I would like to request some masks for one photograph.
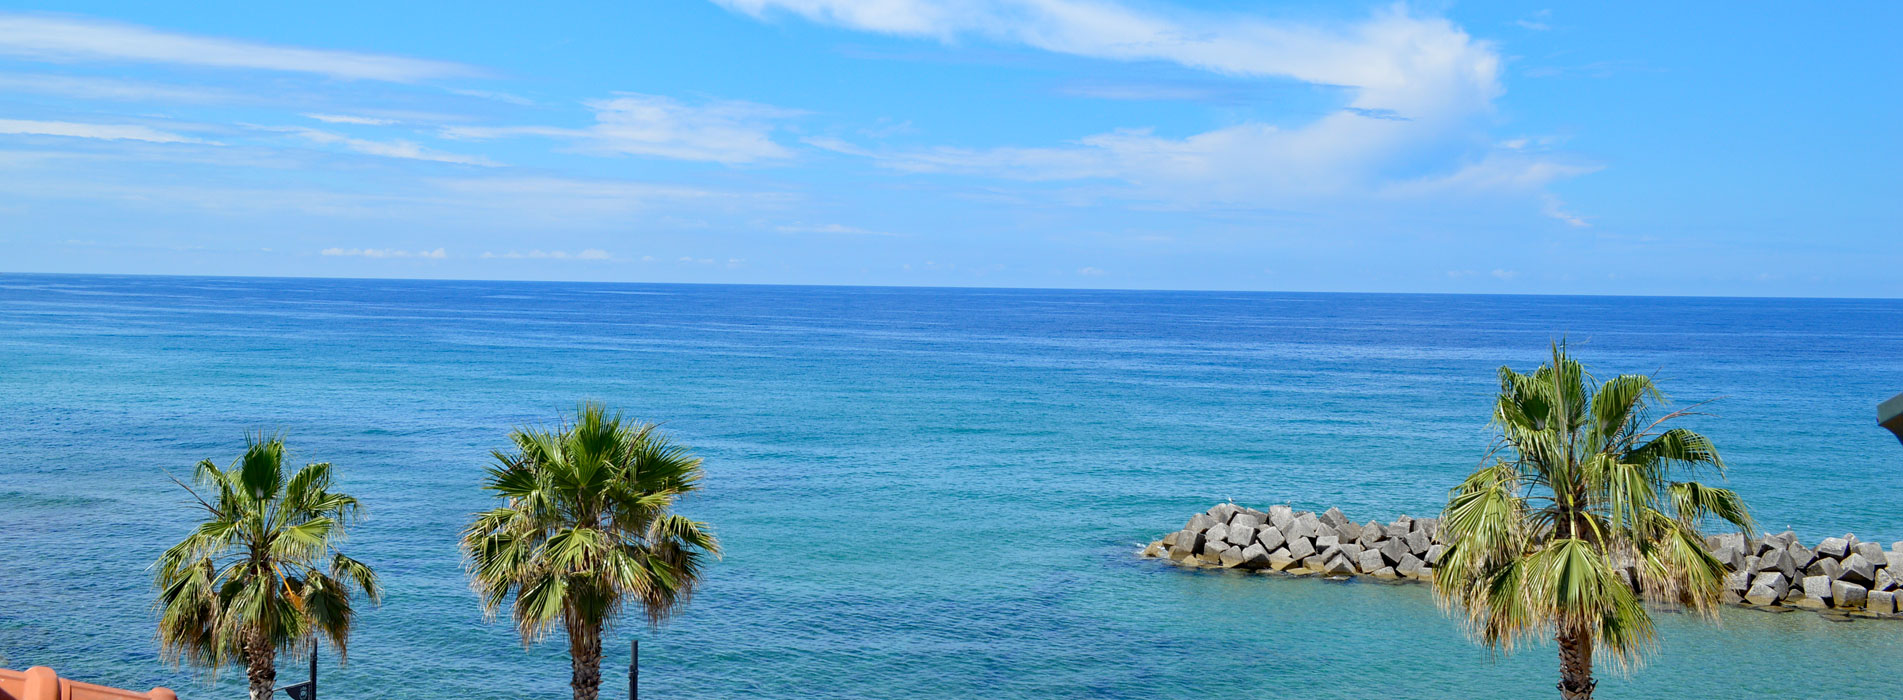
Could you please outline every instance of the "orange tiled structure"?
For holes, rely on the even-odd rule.
[[[32,667],[23,672],[0,669],[0,700],[177,700],[176,694],[166,688],[155,688],[146,692],[137,692],[63,679],[48,667]]]

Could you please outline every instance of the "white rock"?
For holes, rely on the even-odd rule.
[[[1261,544],[1257,543],[1244,548],[1241,553],[1243,567],[1254,569],[1266,568],[1270,564],[1268,551]]]
[[[1241,548],[1230,547],[1222,552],[1219,559],[1221,565],[1225,568],[1236,568],[1241,566],[1246,559]]]
[[[1205,531],[1206,542],[1212,543],[1221,542],[1226,542],[1228,535],[1228,525],[1219,523],[1212,526]]]
[[[1897,612],[1896,599],[1896,593],[1892,591],[1872,591],[1867,594],[1866,610],[1873,613],[1888,615],[1892,615]]]
[[[1409,551],[1415,554],[1424,554],[1432,543],[1431,538],[1424,532],[1420,530],[1414,530],[1407,535],[1405,539]]]
[[[1298,563],[1300,558],[1292,556],[1288,549],[1284,548],[1276,550],[1269,555],[1269,562],[1270,568],[1276,571],[1283,571]]]
[[[1847,581],[1840,580],[1832,582],[1832,606],[1845,609],[1862,609],[1867,599],[1867,589],[1860,585]]]
[[[1228,528],[1228,532],[1225,541],[1237,547],[1245,547],[1254,542],[1256,534],[1254,527],[1247,527],[1232,523]],[[1238,518],[1243,517],[1238,513]]]
[[[1791,581],[1780,572],[1768,571],[1757,575],[1753,580],[1745,596],[1746,600],[1757,605],[1770,605],[1785,597],[1789,592]]]
[[[1411,553],[1403,556],[1402,560],[1397,564],[1395,568],[1397,572],[1404,576],[1409,576],[1425,566],[1425,562]]]
[[[1377,546],[1385,537],[1385,531],[1379,523],[1371,521],[1361,527],[1361,533],[1356,542],[1365,548]]]
[[[1754,605],[1766,606],[1774,604],[1780,599],[1780,595],[1773,589],[1767,586],[1754,584],[1743,596],[1744,600]]]
[[[1256,530],[1256,539],[1267,549],[1271,551],[1281,547],[1287,541],[1281,531],[1273,526],[1262,526]]]
[[[1818,553],[1814,550],[1808,549],[1799,544],[1791,544],[1785,550],[1795,567],[1800,570],[1805,570],[1817,560],[1826,556]]]
[[[1353,574],[1355,570],[1354,565],[1344,557],[1338,555],[1327,562],[1323,568],[1323,572],[1329,575],[1340,575]]]
[[[1398,564],[1403,556],[1409,554],[1408,548],[1403,540],[1399,539],[1388,539],[1382,543],[1378,549],[1388,561],[1391,564]]]
[[[1873,564],[1858,553],[1851,553],[1843,562],[1839,576],[1833,577],[1842,580],[1867,588],[1875,584],[1876,579],[1875,574],[1876,570]]]
[[[1337,508],[1331,507],[1321,515],[1319,519],[1325,524],[1331,527],[1338,527],[1349,522],[1345,515]]]
[[[1888,566],[1889,562],[1887,555],[1879,544],[1872,542],[1861,542],[1852,548],[1853,552],[1862,556],[1874,566],[1879,567]]]
[[[1186,556],[1193,555],[1199,551],[1205,540],[1204,533],[1188,530],[1178,532],[1177,542],[1171,547],[1172,559],[1182,560],[1174,555],[1180,552]]]
[[[1356,561],[1357,568],[1363,573],[1371,573],[1387,566],[1386,562],[1378,549],[1368,549],[1361,552]]]
[[[1805,597],[1794,601],[1796,605],[1803,607],[1818,608],[1828,607],[1831,594],[1831,587],[1832,581],[1827,577],[1819,575],[1805,577],[1802,581],[1802,590]]]

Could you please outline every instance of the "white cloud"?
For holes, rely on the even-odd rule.
[[[1063,85],[1056,91],[1060,94],[1077,97],[1111,100],[1140,101],[1210,100],[1221,98],[1234,98],[1236,91],[1232,88],[1182,83],[1134,82],[1083,82]]]
[[[74,98],[139,102],[195,103],[228,103],[253,101],[251,97],[231,91],[193,86],[182,86],[94,77],[15,73],[17,74],[0,74],[0,91],[58,95]]]
[[[402,229],[576,231],[673,229],[686,226],[679,221],[719,221],[741,229],[771,212],[781,212],[799,198],[785,193],[700,189],[678,185],[625,180],[491,175],[474,169],[455,177],[327,177],[322,184],[276,178],[286,168],[311,168],[311,159],[244,156],[247,147],[181,148],[171,144],[140,144],[108,153],[92,153],[77,149],[62,151],[25,151],[0,149],[0,186],[10,201],[82,202],[147,215],[170,217],[186,212],[268,226],[291,217],[300,221],[330,220],[350,230],[395,226]],[[175,177],[152,178],[146,169],[125,167],[126,158],[122,150],[142,159],[146,152],[178,151],[216,155],[239,154],[241,158],[155,159],[154,163],[177,162],[210,166],[167,169]]]
[[[770,137],[778,121],[801,114],[792,110],[739,101],[716,101],[695,105],[658,95],[622,94],[610,99],[589,101],[584,104],[595,112],[596,124],[582,129],[543,126],[449,127],[442,132],[449,138],[480,139],[527,136],[563,139],[575,142],[580,151],[602,154],[655,156],[676,159],[737,164],[786,158],[792,153]]]
[[[446,250],[440,247],[432,250],[424,250],[412,251],[397,249],[379,248],[343,248],[333,247],[322,250],[320,254],[324,256],[339,257],[360,257],[376,259],[397,258],[443,259],[447,257]]]
[[[572,253],[560,250],[547,251],[536,249],[525,253],[513,250],[503,253],[485,252],[480,256],[485,259],[528,259],[543,260],[608,261],[615,259],[612,254],[604,250],[591,248]]]
[[[805,139],[809,145],[867,158],[897,170],[1049,181],[1100,179],[1125,183],[1132,189],[1112,196],[1147,198],[1182,204],[1232,202],[1271,207],[1298,206],[1315,197],[1390,197],[1416,190],[1495,191],[1514,183],[1491,162],[1485,171],[1470,171],[1470,163],[1490,163],[1498,151],[1489,135],[1503,62],[1496,48],[1443,18],[1419,16],[1398,5],[1359,21],[1325,24],[1100,0],[880,0],[715,0],[733,10],[762,18],[785,14],[859,30],[951,42],[975,38],[1084,57],[1126,62],[1163,61],[1238,79],[1291,81],[1342,90],[1343,107],[1304,124],[1237,123],[1182,137],[1163,136],[1139,127],[1086,135],[1061,145],[874,150],[830,136]],[[1520,159],[1519,182],[1569,176],[1588,170],[1531,155]],[[1091,96],[1129,98],[1185,97],[1186,91],[1117,90]]]
[[[1227,75],[1288,78],[1307,83],[1355,87],[1358,93],[1348,106],[1411,113],[1451,106],[1463,108],[1498,94],[1499,58],[1486,43],[1474,41],[1447,20],[1414,17],[1397,8],[1356,26],[1334,27],[1274,21],[1242,15],[1181,11],[1149,12],[1101,0],[995,0],[991,2],[964,2],[957,0],[715,0],[725,6],[760,18],[772,11],[790,12],[812,20],[875,32],[952,41],[962,36],[976,36],[1065,54],[1122,61],[1160,60]]]
[[[407,82],[478,74],[474,68],[454,63],[363,53],[277,46],[262,43],[168,32],[134,25],[54,15],[0,13],[0,54],[45,61],[92,61],[164,63],[219,68],[268,70],[318,74],[336,78]]]
[[[785,233],[813,233],[870,236],[880,236],[895,237],[901,235],[896,233],[859,228],[835,223],[816,225],[796,222],[792,224],[775,226],[775,230]]]
[[[395,120],[362,116],[313,113],[306,113],[302,116],[326,123],[364,125],[390,125],[396,123]]]
[[[1077,274],[1083,276],[1101,276],[1107,273],[1105,270],[1099,268],[1086,266],[1077,270]]]
[[[524,106],[533,106],[537,104],[534,100],[509,93],[489,90],[449,88],[448,92],[454,94]]]
[[[1550,21],[1551,9],[1543,9],[1525,18],[1514,21],[1519,27],[1533,31],[1547,31],[1551,29]]]
[[[1545,193],[1542,197],[1542,214],[1561,221],[1571,226],[1579,228],[1586,228],[1591,226],[1590,222],[1585,218],[1569,212],[1564,209],[1564,204],[1557,196]]]
[[[270,130],[287,132],[318,144],[337,145],[349,150],[367,155],[414,160],[493,167],[500,164],[481,156],[472,156],[440,152],[406,140],[379,141],[355,138],[331,132],[301,127],[277,127]]]
[[[1554,181],[1598,171],[1602,168],[1597,165],[1550,160],[1494,150],[1478,161],[1463,165],[1448,173],[1395,184],[1389,191],[1394,194],[1435,196],[1477,191],[1496,192],[1533,192]]]
[[[131,140],[158,143],[208,143],[201,140],[140,125],[118,125],[69,122],[0,119],[0,134],[40,135],[109,140]]]
[[[621,213],[643,209],[663,201],[705,200],[714,198],[742,196],[678,186],[614,180],[590,180],[548,177],[501,177],[495,178],[447,179],[433,181],[437,186],[466,200],[492,202],[497,206],[511,209],[553,212],[560,216],[572,216],[578,213]]]
[[[1501,280],[1509,280],[1513,279],[1519,275],[1518,271],[1512,270],[1500,269],[1496,268],[1490,272],[1492,276]]]

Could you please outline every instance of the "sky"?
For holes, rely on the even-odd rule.
[[[64,2],[0,4],[0,272],[41,272],[738,283],[1404,292],[1903,297],[1903,83],[1902,4],[1529,3],[1183,2],[1123,0],[669,0],[578,2]]]

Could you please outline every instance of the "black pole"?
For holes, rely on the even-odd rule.
[[[310,661],[310,700],[316,700],[317,694],[317,679],[318,657],[317,645],[313,643],[313,650]]]
[[[629,670],[629,700],[638,700],[639,646],[638,638],[631,640],[631,658]]]

